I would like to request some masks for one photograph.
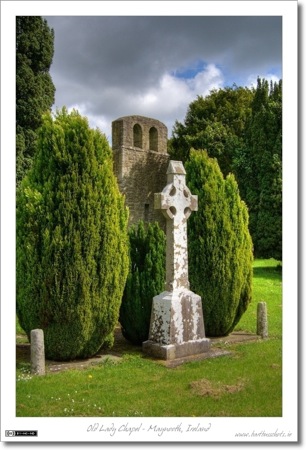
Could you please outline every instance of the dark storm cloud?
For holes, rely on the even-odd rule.
[[[242,83],[247,84],[248,77],[265,74],[274,69],[281,77],[282,38],[282,17],[249,16],[245,17],[215,16],[206,17],[196,16],[161,16],[127,17],[116,16],[66,17],[46,17],[50,27],[55,31],[55,53],[51,70],[51,74],[57,90],[56,97],[56,106],[78,104],[86,105],[86,111],[94,116],[104,111],[104,116],[116,118],[124,113],[135,113],[128,108],[135,108],[137,101],[144,95],[146,99],[160,96],[156,91],[161,89],[162,78],[167,74],[174,75],[204,64],[212,64],[219,68],[226,77],[224,84]],[[193,97],[204,92],[193,92]],[[185,91],[185,102],[189,100]],[[155,92],[152,97],[152,88]]]
[[[227,63],[233,72],[253,67],[259,70],[281,63],[281,17],[254,17],[57,17],[47,18],[49,25],[55,29],[55,47],[54,70],[61,70],[73,79],[79,79],[83,83],[85,78],[103,85],[103,82],[112,84],[121,83],[131,87],[135,86],[139,88],[155,81],[162,72],[189,64],[196,59],[207,61],[213,60],[217,64]]]

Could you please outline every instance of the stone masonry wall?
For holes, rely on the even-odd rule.
[[[166,126],[157,120],[139,116],[127,116],[116,120],[112,124],[112,141],[114,161],[114,170],[117,177],[120,190],[125,196],[127,205],[130,211],[130,216],[129,225],[135,224],[140,220],[147,222],[157,221],[165,231],[165,219],[161,212],[154,209],[154,193],[161,192],[167,181],[167,170],[169,159],[167,152],[167,130]]]
[[[140,148],[147,151],[151,150],[156,151],[159,153],[167,153],[167,127],[161,122],[155,119],[145,117],[136,115],[119,118],[112,123],[112,143],[113,149],[117,149],[123,146],[127,148]],[[135,140],[135,130],[136,131],[136,143]],[[143,135],[141,140],[139,134]],[[153,133],[155,129],[157,133]],[[137,129],[134,129],[135,125]],[[138,129],[140,133],[137,133]]]

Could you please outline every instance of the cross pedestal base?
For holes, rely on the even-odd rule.
[[[143,351],[148,355],[167,360],[175,359],[207,352],[210,348],[210,340],[205,337],[205,333],[202,309],[202,304],[201,297],[189,290],[184,288],[180,288],[171,292],[166,291],[153,298],[151,318],[149,335],[149,339],[143,343]]]
[[[148,355],[158,359],[165,360],[172,360],[189,356],[201,354],[209,351],[210,347],[210,339],[205,338],[197,341],[191,341],[180,344],[162,345],[149,340],[143,343],[143,352]]]

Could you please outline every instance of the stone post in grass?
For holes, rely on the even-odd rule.
[[[35,329],[31,331],[31,337],[30,335],[31,343],[31,373],[38,375],[45,375],[45,359],[44,338],[44,334],[42,329]]]
[[[257,335],[261,336],[263,338],[267,338],[268,336],[268,327],[267,310],[267,306],[266,302],[259,302],[257,305]]]

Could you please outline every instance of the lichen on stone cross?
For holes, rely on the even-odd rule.
[[[161,193],[155,194],[154,203],[155,209],[160,209],[167,220],[167,239],[166,262],[166,290],[171,291],[183,288],[189,289],[188,270],[188,256],[187,233],[187,221],[192,211],[196,211],[198,207],[198,200],[196,195],[192,195],[186,184],[186,173],[183,165],[181,161],[170,161],[167,172],[167,184]]]

